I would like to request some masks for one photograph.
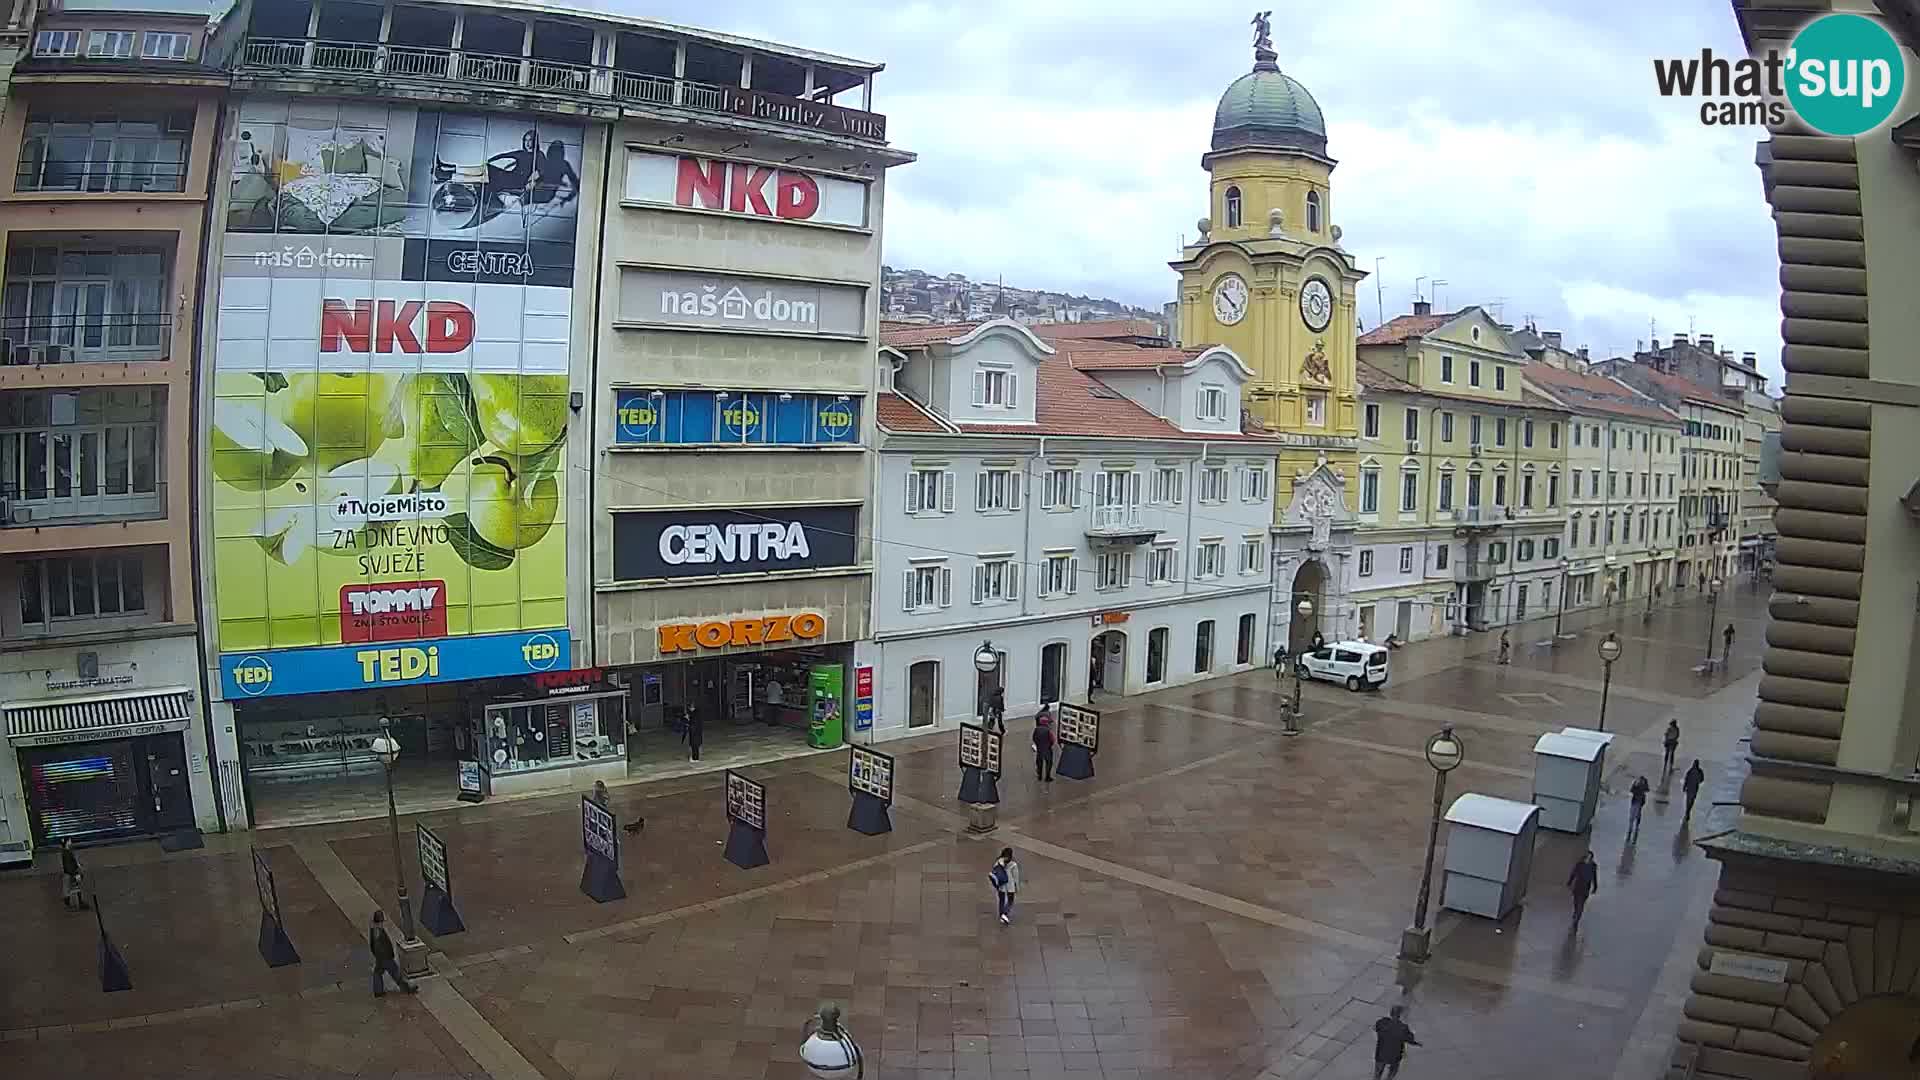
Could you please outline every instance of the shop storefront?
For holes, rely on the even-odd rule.
[[[191,635],[175,635],[73,648],[16,648],[8,651],[0,675],[0,730],[5,739],[0,766],[0,865],[31,860],[32,851],[69,839],[82,843],[220,827],[196,690],[198,652]]]
[[[540,678],[571,673],[569,636],[557,631],[450,638],[377,647],[339,646],[222,656],[222,689],[233,707],[247,801],[254,825],[276,825],[342,819],[384,812],[386,777],[372,744],[385,722],[402,747],[394,773],[396,799],[413,810],[454,804],[464,793],[473,796],[573,787],[625,775],[621,708],[601,709],[602,701],[622,699],[624,692],[608,686],[582,700],[548,705]]]

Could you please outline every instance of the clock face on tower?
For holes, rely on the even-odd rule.
[[[1218,280],[1213,289],[1213,309],[1217,320],[1224,325],[1234,325],[1240,323],[1247,313],[1249,294],[1247,285],[1239,275],[1229,273]]]
[[[1303,319],[1310,330],[1317,333],[1325,330],[1330,322],[1332,314],[1332,301],[1330,287],[1324,279],[1316,276],[1308,279],[1300,290],[1300,309]]]

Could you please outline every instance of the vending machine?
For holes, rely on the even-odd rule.
[[[842,745],[844,720],[844,667],[840,664],[814,664],[809,670],[809,745],[815,748],[833,748]]]

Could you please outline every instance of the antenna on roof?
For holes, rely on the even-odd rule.
[[[1435,278],[1430,283],[1435,300],[1435,306],[1440,307],[1438,300],[1440,294],[1440,287],[1450,283],[1445,279],[1439,279]]]

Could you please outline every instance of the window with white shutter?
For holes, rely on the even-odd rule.
[[[950,513],[953,509],[953,476],[950,470],[936,468],[918,468],[908,471],[906,479],[906,514]]]

